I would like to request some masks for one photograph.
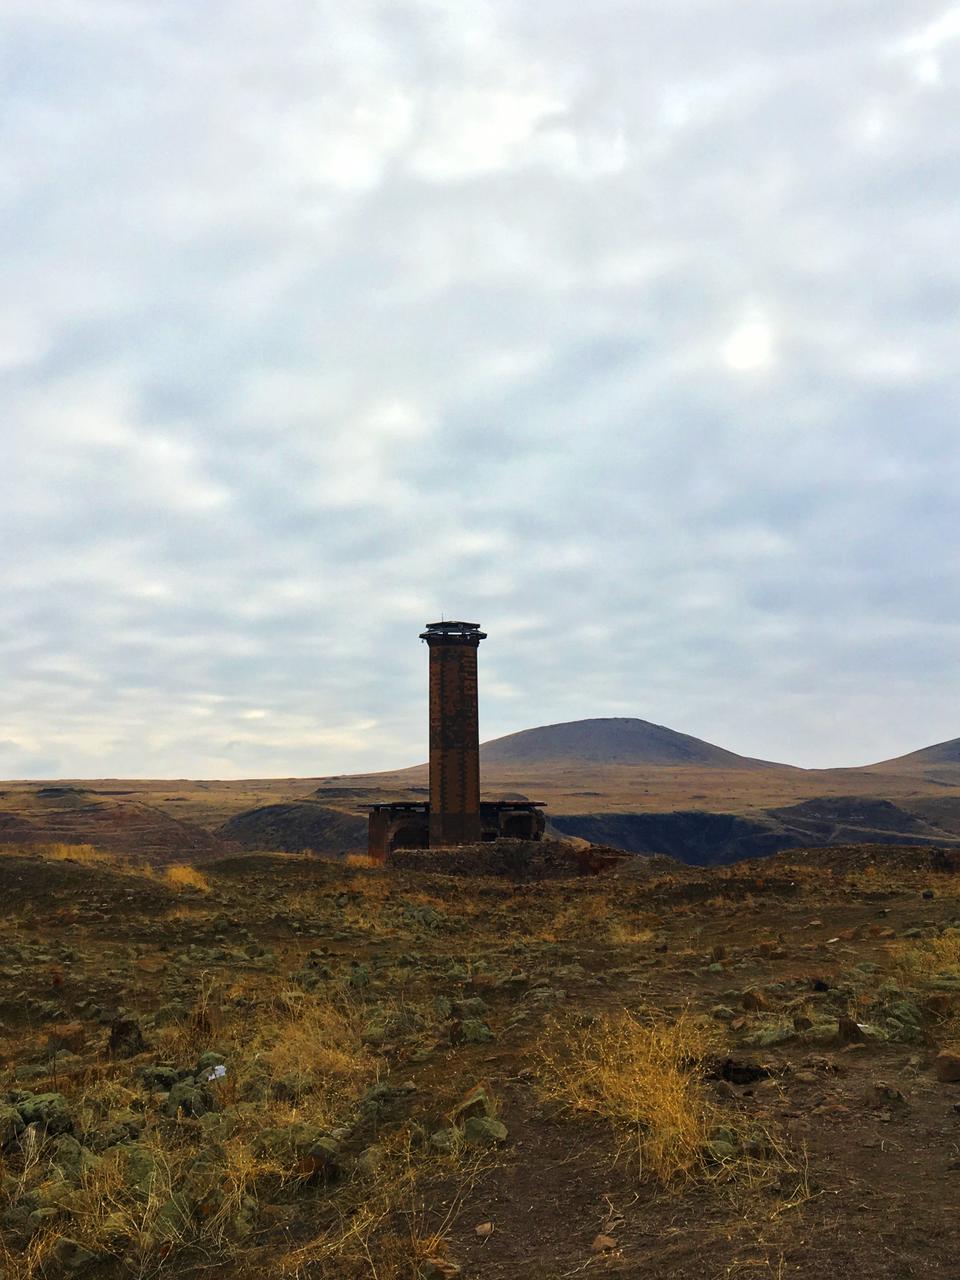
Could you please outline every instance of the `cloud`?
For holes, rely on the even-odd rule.
[[[217,4],[7,4],[0,21],[10,71],[0,195],[4,261],[0,306],[3,466],[0,470],[0,768],[9,775],[309,775],[406,764],[426,756],[423,624],[441,613],[481,620],[484,733],[597,714],[639,714],[745,752],[807,764],[857,763],[955,735],[958,482],[955,210],[958,170],[953,134],[960,70],[955,9],[743,3],[497,3]]]

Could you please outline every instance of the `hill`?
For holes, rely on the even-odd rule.
[[[902,767],[909,768],[924,768],[940,765],[960,765],[960,738],[932,745],[871,767],[880,768]]]
[[[25,786],[0,795],[0,847],[27,844],[90,845],[103,852],[130,856],[138,862],[161,866],[185,860],[208,861],[236,851],[234,846],[205,828],[204,824],[164,810],[153,798],[131,788],[119,792],[74,785]]]
[[[217,834],[227,840],[234,841],[245,849],[293,852],[308,850],[340,855],[352,850],[365,851],[367,838],[367,823],[365,818],[322,806],[316,802],[304,801],[262,806],[236,814],[220,827]]]
[[[480,748],[483,764],[502,765],[527,765],[545,763],[581,762],[595,764],[691,765],[712,768],[757,769],[775,767],[771,762],[744,757],[702,740],[638,718],[596,718],[531,728],[487,742]]]

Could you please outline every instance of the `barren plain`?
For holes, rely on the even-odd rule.
[[[484,766],[488,794],[522,793],[551,802],[551,817],[686,812],[741,815],[805,805],[824,815],[840,799],[848,819],[903,812],[930,829],[882,841],[850,840],[711,867],[549,839],[537,847],[507,841],[462,855],[411,852],[380,868],[360,855],[363,802],[425,787],[424,770],[372,777],[227,783],[151,782],[4,783],[0,807],[0,1271],[6,1280],[58,1277],[304,1277],[382,1280],[552,1280],[581,1275],[719,1280],[854,1274],[883,1280],[957,1274],[960,1234],[954,1210],[960,1173],[960,870],[948,764],[924,761],[816,775],[783,767],[564,762]],[[309,818],[331,847],[284,853],[264,842]]]

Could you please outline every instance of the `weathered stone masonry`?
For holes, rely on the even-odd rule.
[[[368,845],[370,855],[384,861],[394,848],[449,847],[503,838],[540,840],[545,826],[540,804],[528,800],[481,802],[478,703],[477,655],[480,641],[487,637],[478,624],[454,621],[429,624],[420,637],[429,647],[429,748],[430,803],[406,801],[370,806]]]
[[[479,842],[481,836],[477,653],[480,641],[487,638],[476,624],[452,622],[429,625],[420,636],[429,646],[430,811],[429,843],[433,847]]]

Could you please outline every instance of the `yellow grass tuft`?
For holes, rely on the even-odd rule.
[[[347,853],[344,859],[344,866],[357,869],[375,869],[381,867],[382,863],[377,859],[367,854],[355,853]]]
[[[178,890],[189,888],[205,893],[210,891],[211,886],[206,876],[196,868],[185,864],[176,864],[165,869],[164,876],[165,883]]]
[[[938,936],[918,940],[910,945],[901,945],[894,948],[895,963],[905,978],[931,978],[940,975],[951,976],[960,974],[960,932],[951,930]]]
[[[361,1016],[347,1007],[341,1007],[305,993],[284,990],[279,1001],[281,1008],[277,1018],[261,1028],[257,1041],[257,1057],[273,1080],[286,1080],[298,1094],[311,1095],[315,1104],[331,1122],[336,1120],[342,1108],[344,1097],[358,1091],[358,1086],[374,1077],[375,1067],[361,1040]]]
[[[67,861],[85,865],[106,866],[113,868],[124,866],[123,860],[90,844],[71,844],[63,842],[42,842],[33,844],[16,844],[0,846],[0,853],[8,856],[29,857],[39,858],[45,861]]]
[[[601,1016],[587,1026],[557,1026],[541,1046],[541,1085],[545,1094],[575,1112],[587,1113],[612,1122],[640,1163],[641,1171],[663,1185],[680,1182],[705,1172],[712,1132],[720,1123],[717,1108],[708,1100],[702,1085],[704,1061],[719,1049],[718,1031],[684,1014],[672,1022],[645,1022],[625,1011]]]
[[[554,911],[540,926],[533,929],[530,936],[548,942],[598,942],[616,945],[639,945],[650,941],[654,935],[637,913],[620,911],[607,893],[598,890],[593,883],[574,891],[573,899]]]

